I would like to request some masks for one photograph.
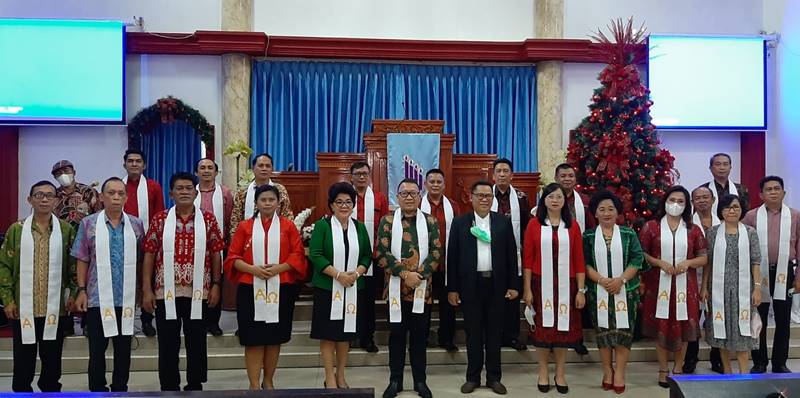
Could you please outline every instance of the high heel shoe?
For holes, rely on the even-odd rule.
[[[626,387],[624,384],[621,386],[612,386],[613,391],[617,394],[621,394],[625,392]]]
[[[549,392],[549,391],[551,387],[549,384],[539,384],[537,379],[537,387],[540,392],[545,393]]]
[[[569,389],[568,385],[559,385],[554,378],[554,382],[557,392],[559,392],[561,394],[567,394],[569,391]]]
[[[614,373],[612,369],[612,382],[610,383],[606,383],[604,379],[602,380],[601,381],[602,384],[601,385],[603,390],[605,391],[609,391],[613,389],[614,388],[613,385]]]
[[[660,370],[658,371],[659,375],[659,378],[658,385],[663,388],[669,388],[669,383],[665,381],[661,381],[660,378],[660,374],[665,374],[669,375],[669,370]]]

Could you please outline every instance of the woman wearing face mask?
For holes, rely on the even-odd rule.
[[[672,370],[673,374],[680,374],[688,342],[695,341],[700,338],[699,311],[699,291],[696,276],[696,269],[706,265],[706,241],[700,228],[692,223],[692,212],[689,193],[683,186],[672,186],[665,194],[660,201],[655,219],[647,222],[640,232],[639,237],[646,261],[653,268],[642,275],[645,288],[643,299],[642,334],[655,339],[659,364],[658,385],[664,388],[669,388],[666,379],[669,374],[668,361],[669,352],[674,353],[674,366]]]
[[[760,268],[761,256],[757,230],[740,222],[743,212],[738,195],[724,195],[720,200],[716,214],[723,223],[710,228],[708,235],[709,249],[709,264],[704,272],[701,296],[708,306],[708,315],[705,322],[705,338],[709,345],[720,350],[724,374],[732,373],[730,361],[732,352],[736,356],[740,373],[748,373],[749,352],[759,347],[758,333],[751,329],[751,314],[761,302],[761,285]]]

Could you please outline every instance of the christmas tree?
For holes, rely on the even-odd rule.
[[[674,158],[668,150],[660,148],[660,140],[652,123],[649,110],[653,103],[649,98],[649,90],[642,84],[637,67],[645,55],[644,46],[645,34],[643,28],[633,29],[632,17],[625,24],[620,18],[609,26],[613,42],[601,32],[593,36],[606,59],[607,65],[599,75],[602,86],[595,90],[589,106],[590,113],[570,134],[567,161],[576,168],[578,189],[589,195],[604,188],[616,194],[622,201],[624,210],[622,215],[626,224],[639,228],[644,222],[652,217],[660,198],[673,183],[677,174],[674,168]]]

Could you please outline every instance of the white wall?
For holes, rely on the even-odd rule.
[[[564,35],[568,38],[585,38],[601,27],[607,32],[606,26],[612,18],[627,18],[632,15],[637,28],[643,21],[648,32],[655,33],[709,34],[737,34],[756,35],[761,28],[762,0],[717,0],[701,2],[690,0],[659,1],[655,0],[595,0],[591,1],[565,0],[565,24]],[[681,174],[680,183],[690,189],[709,180],[708,160],[711,154],[725,151],[731,155],[734,165],[731,176],[737,182],[740,177],[740,134],[733,132],[691,132],[661,131],[662,146],[670,150],[676,158],[676,167]],[[600,86],[597,77],[604,65],[567,63],[563,69],[563,81],[564,85],[563,104],[564,145],[568,144],[568,131],[576,127],[588,113],[588,105],[594,89]]]
[[[499,41],[519,41],[534,36],[534,0],[503,0],[499,1],[477,0],[407,0],[403,1],[373,0],[299,0],[295,1],[277,0],[255,0],[254,31],[265,31],[269,35],[409,39]]]

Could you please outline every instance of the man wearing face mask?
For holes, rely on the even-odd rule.
[[[99,199],[97,191],[91,186],[77,182],[75,179],[76,174],[73,163],[68,160],[60,160],[53,165],[51,172],[54,178],[60,185],[56,192],[58,203],[54,211],[55,215],[60,219],[69,223],[73,228],[77,229],[82,219],[86,216],[102,209],[102,203]]]

